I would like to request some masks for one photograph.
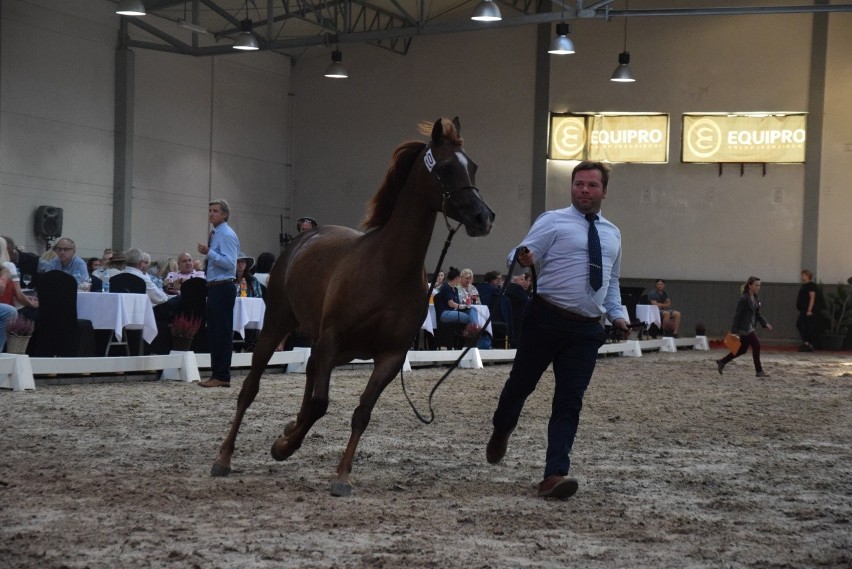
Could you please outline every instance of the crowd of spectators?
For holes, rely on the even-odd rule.
[[[105,248],[101,256],[83,258],[78,255],[76,242],[69,237],[61,237],[40,256],[17,245],[13,238],[3,236],[0,240],[0,340],[0,351],[4,351],[7,325],[20,316],[31,322],[38,321],[37,283],[39,275],[49,271],[58,270],[69,274],[75,278],[81,291],[109,291],[109,279],[120,274],[131,274],[144,282],[146,294],[154,306],[159,326],[169,326],[171,319],[181,311],[180,297],[182,284],[193,278],[205,278],[203,257],[195,258],[189,252],[182,252],[173,257],[165,257],[153,262],[149,253],[135,247],[122,251]],[[234,286],[238,296],[263,297],[275,256],[268,251],[258,254],[257,264],[252,256],[241,253],[238,262],[238,274]]]

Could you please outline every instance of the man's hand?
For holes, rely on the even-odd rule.
[[[535,261],[534,255],[528,248],[524,247],[520,247],[519,252],[517,258],[519,264],[524,267],[529,267],[533,265]]]
[[[199,242],[197,245],[197,249],[200,254],[205,255],[209,252],[209,248],[206,244]]]
[[[625,333],[630,333],[630,328],[628,322],[622,318],[618,318],[613,322],[613,326],[621,331]]]

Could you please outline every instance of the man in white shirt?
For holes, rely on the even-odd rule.
[[[160,305],[168,300],[168,296],[154,284],[147,272],[147,269],[150,264],[150,256],[136,248],[131,248],[126,253],[126,259],[127,267],[121,272],[132,274],[142,279],[146,284],[146,293],[154,306]]]

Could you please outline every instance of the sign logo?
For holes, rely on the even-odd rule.
[[[742,163],[804,163],[807,138],[806,124],[807,115],[803,113],[755,113],[718,114],[688,114],[683,116],[683,137],[682,158],[683,162]]]
[[[709,158],[717,153],[721,146],[723,139],[722,133],[718,124],[714,121],[708,118],[702,118],[693,122],[687,131],[685,139],[689,150],[696,158],[703,159]]]
[[[586,142],[586,130],[584,118],[580,117],[553,117],[551,125],[551,157],[555,159],[581,159]]]

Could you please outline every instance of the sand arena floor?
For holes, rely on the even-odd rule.
[[[192,384],[151,382],[40,386],[36,392],[0,392],[3,451],[0,460],[0,567],[31,568],[197,567],[444,568],[585,567],[800,568],[852,566],[852,356],[765,352],[769,380],[755,379],[749,356],[738,359],[719,377],[712,360],[722,353],[684,351],[673,354],[646,353],[642,358],[602,357],[587,396],[573,458],[580,491],[567,502],[545,501],[534,496],[541,475],[552,382],[549,371],[529,401],[503,463],[492,467],[483,459],[493,408],[509,368],[505,364],[455,372],[437,392],[435,424],[423,426],[413,415],[396,380],[379,401],[354,463],[354,497],[333,499],[327,491],[349,434],[349,419],[369,370],[342,370],[333,375],[331,407],[294,456],[278,464],[269,455],[270,444],[296,412],[304,377],[270,373],[243,425],[230,478],[212,479],[208,473],[234,412],[241,379],[230,389],[202,389]],[[406,382],[419,408],[444,368],[424,368],[406,375]]]

